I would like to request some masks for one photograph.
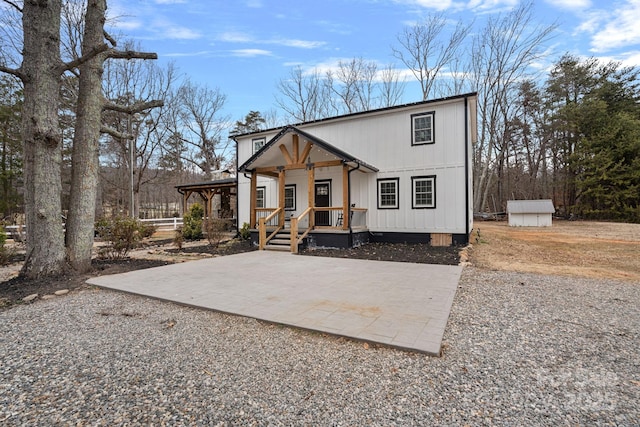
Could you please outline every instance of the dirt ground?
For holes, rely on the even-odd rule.
[[[372,244],[348,250],[323,250],[303,251],[301,255],[320,256],[438,264],[457,264],[462,260],[482,268],[573,276],[616,279],[640,282],[640,224],[626,224],[601,222],[555,221],[552,227],[540,228],[509,227],[506,222],[479,221],[475,223],[471,247],[432,248],[426,245]],[[84,275],[68,275],[38,280],[28,280],[17,276],[24,256],[18,253],[12,264],[0,267],[0,309],[21,302],[24,297],[35,294],[40,298],[63,289],[71,290],[86,286],[84,282],[91,276],[112,274],[180,262],[255,250],[246,241],[230,240],[217,248],[212,247],[207,241],[187,242],[180,251],[173,245],[169,235],[158,234],[142,248],[131,253],[128,259],[120,260],[94,260],[92,271]]]
[[[507,222],[475,221],[472,239],[473,244],[470,254],[470,261],[477,266],[491,269],[598,278],[608,278],[640,282],[640,224],[630,224],[602,222],[554,220],[552,227],[509,227]]]

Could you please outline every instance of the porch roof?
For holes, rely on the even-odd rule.
[[[286,145],[290,144],[293,138],[292,135],[297,134],[304,140],[312,144],[313,147],[309,157],[311,162],[325,160],[340,160],[349,165],[364,172],[378,172],[377,168],[352,155],[309,133],[290,125],[282,128],[279,133],[270,140],[258,151],[244,163],[238,167],[238,172],[250,172],[257,167],[280,166],[284,160],[280,150],[276,148],[276,143],[280,142]]]
[[[192,183],[176,185],[175,187],[177,191],[183,194],[187,191],[192,191],[197,192],[201,190],[210,190],[222,188],[235,188],[237,184],[237,178],[235,177],[217,180],[204,182]]]

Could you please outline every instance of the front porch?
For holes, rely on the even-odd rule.
[[[281,225],[280,208],[256,208],[257,222],[257,227],[251,229],[252,243],[258,245],[260,249],[286,250],[297,253],[300,248],[309,246],[346,248],[360,245],[368,242],[369,231],[366,222],[367,209],[351,206],[346,209],[346,216],[344,207],[307,208],[303,213],[296,217],[294,213],[287,214],[285,211],[284,221]],[[317,225],[318,222],[325,225]]]
[[[287,250],[297,254],[300,245],[312,243],[341,247],[348,247],[363,243],[362,239],[367,235],[367,209],[356,206],[361,197],[352,195],[353,172],[366,173],[377,172],[377,169],[313,136],[293,127],[287,127],[266,144],[238,169],[241,173],[250,174],[250,206],[249,225],[252,232],[252,240],[258,245],[260,250],[269,249]],[[272,207],[267,207],[267,194],[275,194],[271,201]]]

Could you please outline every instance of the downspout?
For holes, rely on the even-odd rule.
[[[238,142],[235,136],[231,136],[231,139],[235,142],[236,148],[235,158],[236,168],[236,201],[235,205],[236,221],[236,238],[240,236],[239,212],[239,196],[238,165],[239,167],[238,159],[239,161],[238,152]]]
[[[469,184],[470,180],[469,173],[469,128],[468,97],[465,97],[464,99],[465,115],[464,113],[465,121],[465,218],[466,222],[465,226],[466,236],[467,240],[469,240],[471,231],[469,228],[470,219],[469,216],[469,199],[470,193]]]
[[[351,215],[351,204],[352,206],[351,199],[351,173],[359,169],[360,169],[360,164],[356,163],[357,167],[354,168],[349,170],[347,174],[348,178],[348,200],[349,204],[347,212],[348,216],[349,230],[349,238],[350,246],[352,245],[353,241],[352,221],[351,220],[352,216]]]

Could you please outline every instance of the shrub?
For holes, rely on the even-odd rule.
[[[116,217],[107,219],[103,218],[96,222],[96,232],[107,244],[99,249],[99,256],[111,259],[122,259],[126,257],[131,250],[138,246],[143,237],[143,233],[144,225],[135,219],[127,217]]]
[[[242,240],[249,240],[249,239],[251,236],[250,226],[249,223],[245,222],[244,222],[241,229],[239,231],[240,236]]]
[[[182,250],[183,245],[184,241],[184,237],[183,233],[182,228],[179,228],[175,230],[174,238],[173,239],[173,243],[176,247],[178,250]]]
[[[185,214],[183,218],[183,222],[182,233],[184,238],[190,240],[197,240],[203,238],[203,221],[204,211],[202,207],[197,202],[190,207],[189,213]]]
[[[1,223],[0,224],[0,265],[2,265],[7,264],[10,258],[10,254],[5,245],[7,238],[6,232],[5,232]]]
[[[216,219],[208,219],[204,221],[204,226],[209,244],[217,248],[224,238],[226,237],[229,226],[228,220],[218,218]]]
[[[140,223],[140,233],[142,238],[149,238],[156,232],[158,228],[157,226],[152,224]]]

